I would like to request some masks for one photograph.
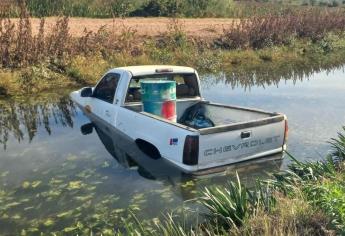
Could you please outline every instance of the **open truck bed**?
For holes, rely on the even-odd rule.
[[[198,104],[204,107],[206,112],[209,119],[213,121],[214,125],[213,127],[196,129],[205,134],[212,134],[210,133],[236,129],[240,126],[245,127],[250,127],[249,121],[252,125],[259,124],[263,124],[268,122],[272,122],[284,119],[284,115],[277,113],[272,113],[256,109],[236,106],[233,106],[215,103],[198,99],[179,99],[176,104],[177,110],[177,123],[184,125],[181,119],[187,109]],[[146,114],[144,113],[142,103],[136,103],[134,104],[126,104],[124,107],[135,112]],[[255,124],[251,122],[256,121]],[[234,126],[235,123],[238,126]]]

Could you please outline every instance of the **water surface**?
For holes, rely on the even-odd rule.
[[[161,217],[161,212],[173,211],[179,212],[183,204],[192,210],[199,210],[193,200],[205,186],[224,185],[228,179],[233,177],[236,170],[248,185],[256,178],[263,178],[285,166],[289,159],[277,160],[278,156],[232,166],[224,173],[196,178],[182,173],[162,160],[147,160],[141,153],[137,152],[119,135],[109,133],[106,127],[96,123],[91,134],[83,135],[80,128],[91,121],[67,98],[68,90],[57,94],[47,94],[29,98],[0,100],[0,235],[36,234],[42,232],[63,231],[67,234],[86,233],[91,230],[98,233],[105,230],[122,229],[122,218],[128,218],[130,210],[141,219]],[[341,68],[330,72],[322,71],[308,74],[308,76],[289,76],[289,78],[260,78],[256,75],[244,78],[232,74],[202,75],[203,94],[205,98],[216,102],[250,107],[285,113],[288,117],[290,126],[288,150],[301,160],[318,160],[330,150],[327,141],[336,134],[345,123],[345,93],[344,72]]]

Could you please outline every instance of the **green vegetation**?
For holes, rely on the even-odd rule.
[[[342,7],[345,3],[341,0],[311,0],[273,1],[269,0],[255,1],[250,1],[216,0],[43,0],[20,0],[19,3],[25,2],[28,9],[33,17],[41,17],[63,15],[82,17],[99,17],[104,18],[132,16],[160,16],[203,17],[245,17],[270,13],[282,13],[287,11],[296,10],[302,7],[308,6],[333,8],[336,7]],[[8,4],[4,14],[9,14],[12,16],[19,16],[20,12],[15,4]],[[16,1],[4,1],[10,3]]]
[[[345,231],[345,190],[344,185],[345,177],[344,173],[345,135],[339,132],[338,138],[331,142],[334,152],[323,161],[302,163],[289,154],[292,162],[289,166],[288,170],[275,174],[271,180],[259,181],[255,189],[249,189],[242,185],[238,177],[236,182],[229,182],[229,186],[208,189],[207,187],[199,201],[208,209],[206,221],[188,227],[169,216],[161,223],[156,223],[154,228],[142,224],[133,216],[136,227],[132,225],[127,228],[126,234],[133,235],[197,235],[201,234],[206,235],[335,235],[343,235]]]
[[[19,5],[24,2],[32,16],[39,17],[62,15],[85,17],[98,17],[105,18],[131,16],[177,16],[194,17],[217,16],[226,16],[232,13],[234,4],[231,0],[182,0],[103,0],[44,0],[27,0],[25,1],[19,1]],[[8,4],[7,11],[3,13],[13,16],[20,16],[20,10],[17,4]]]

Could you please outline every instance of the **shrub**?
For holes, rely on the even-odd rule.
[[[224,35],[215,42],[216,46],[229,49],[244,48],[249,48],[258,49],[275,45],[288,44],[291,38],[308,38],[315,42],[322,39],[330,32],[337,34],[344,32],[345,28],[345,17],[344,10],[318,10],[313,8],[309,8],[304,10],[284,13],[283,15],[275,15],[271,14],[263,16],[256,16],[246,19],[242,19],[238,22],[234,21],[232,26],[224,30]]]
[[[234,8],[234,4],[232,0],[184,0],[186,1],[182,1],[180,13],[181,12],[184,16],[189,17],[213,17],[211,16],[223,17],[228,15],[232,8]]]

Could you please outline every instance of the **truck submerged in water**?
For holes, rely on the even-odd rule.
[[[88,116],[93,120],[104,122],[123,134],[145,153],[152,158],[163,158],[180,168],[185,172],[202,173],[221,169],[225,166],[230,164],[267,156],[281,152],[285,149],[288,129],[286,116],[282,114],[263,111],[254,109],[213,103],[204,99],[201,93],[199,77],[194,68],[174,66],[132,66],[112,69],[105,74],[95,87],[87,87],[71,93],[70,97],[84,112]],[[146,81],[176,81],[176,113],[174,119],[168,119],[161,116],[144,111],[141,84]]]

